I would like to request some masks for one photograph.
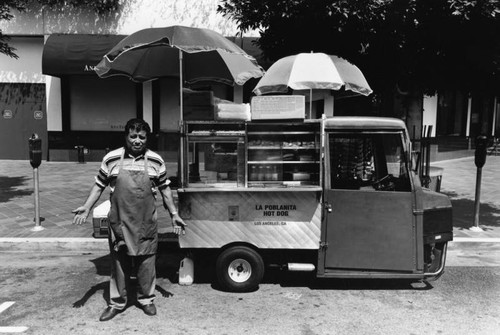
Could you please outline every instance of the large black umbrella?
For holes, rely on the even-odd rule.
[[[96,68],[97,74],[101,77],[107,77],[115,75],[125,75],[135,81],[142,82],[151,80],[161,77],[180,77],[189,84],[199,81],[213,81],[231,85],[237,84],[242,85],[251,78],[261,78],[264,72],[255,59],[234,43],[216,32],[208,29],[179,26],[159,28],[150,28],[138,31],[121,40],[113,49],[106,54]]]
[[[250,79],[262,77],[264,71],[257,63],[255,59],[234,43],[218,33],[209,29],[180,26],[144,29],[127,36],[122,40],[105,55],[95,69],[96,73],[102,78],[117,75],[124,75],[135,81],[143,82],[163,77],[180,77],[180,121],[183,117],[183,99],[182,95],[184,81],[191,83],[199,81],[213,81],[231,85],[237,84],[242,85]]]

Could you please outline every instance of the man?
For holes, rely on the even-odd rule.
[[[111,151],[104,157],[93,187],[84,205],[74,210],[75,215],[73,223],[79,225],[85,222],[92,208],[100,197],[104,189],[109,185],[111,192],[110,200],[111,206],[108,216],[110,226],[109,243],[112,262],[109,291],[110,295],[110,304],[100,317],[100,321],[110,320],[126,308],[127,304],[127,290],[133,263],[136,267],[138,284],[137,299],[145,314],[151,316],[156,315],[156,308],[153,302],[156,277],[155,261],[158,241],[155,199],[157,189],[161,195],[164,207],[170,212],[175,234],[185,233],[185,224],[179,216],[174,203],[163,159],[156,153],[147,148],[147,140],[151,131],[149,125],[145,121],[138,119],[130,119],[125,126],[125,147]]]

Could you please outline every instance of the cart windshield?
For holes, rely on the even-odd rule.
[[[399,191],[406,192],[411,190],[407,163],[401,133],[387,133],[357,133],[353,134],[339,133],[330,133],[328,142],[330,165],[330,188],[335,189],[354,189],[388,191]]]

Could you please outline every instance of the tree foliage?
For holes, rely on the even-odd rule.
[[[23,2],[15,0],[4,0],[0,2],[0,21],[3,20],[9,21],[14,17],[11,12],[11,9],[15,9],[19,11],[24,11],[25,7]],[[16,49],[10,46],[9,46],[8,42],[10,38],[2,33],[0,28],[0,54],[4,54],[10,57],[18,58],[15,52]]]
[[[218,8],[219,12],[235,20],[242,31],[258,29],[261,35],[257,42],[265,57],[273,62],[286,55],[313,51],[339,55],[359,65],[373,88],[380,90],[392,89],[398,84],[405,87],[411,84],[414,88],[430,92],[446,87],[454,87],[458,89],[473,89],[492,90],[500,87],[500,9],[498,0],[340,0],[336,1],[318,0],[222,0]]]
[[[52,9],[73,7],[78,8],[84,7],[95,11],[97,14],[102,15],[117,9],[119,4],[119,0],[35,0],[40,4]],[[14,16],[11,10],[16,10],[20,12],[25,12],[28,7],[29,2],[26,0],[0,0],[0,21],[4,20],[8,21],[15,17]],[[2,33],[0,28],[0,54],[4,54],[15,59],[19,58],[15,52],[15,48],[9,45],[10,38]]]
[[[61,8],[73,7],[78,8],[85,7],[93,10],[99,14],[105,14],[111,11],[118,10],[119,0],[36,0],[41,4],[47,6],[51,8]]]

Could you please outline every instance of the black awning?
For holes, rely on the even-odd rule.
[[[101,60],[104,55],[116,45],[120,41],[127,35],[101,35],[79,34],[53,34],[48,37],[44,46],[42,60],[42,73],[44,74],[58,77],[70,75],[96,75],[93,69]]]

